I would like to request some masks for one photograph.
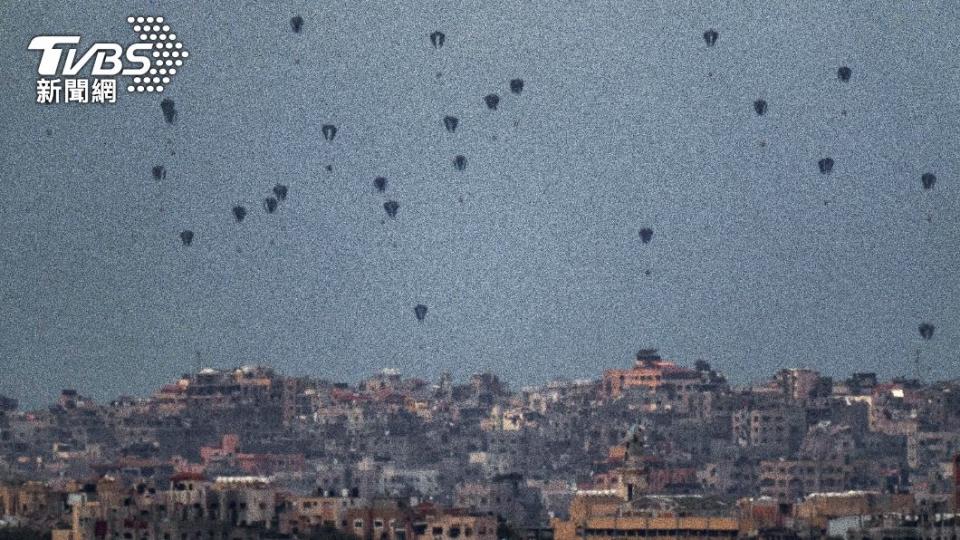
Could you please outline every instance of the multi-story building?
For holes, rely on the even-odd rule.
[[[627,390],[634,388],[641,388],[656,389],[664,385],[671,385],[678,389],[684,390],[688,387],[701,384],[703,380],[700,372],[692,369],[680,367],[674,363],[662,359],[655,349],[642,349],[637,353],[635,362],[633,367],[629,369],[613,369],[605,371],[603,375],[603,391],[607,398],[618,398]]]
[[[760,463],[760,490],[761,494],[783,501],[793,501],[811,493],[820,492],[834,492],[846,490],[853,469],[843,461],[830,461],[795,459],[779,459],[777,460],[765,460]]]

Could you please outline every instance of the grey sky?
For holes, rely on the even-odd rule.
[[[100,398],[148,391],[195,366],[198,351],[204,365],[271,364],[283,371],[352,381],[384,366],[431,378],[443,367],[458,376],[490,369],[519,384],[597,375],[603,367],[625,365],[639,347],[652,346],[686,364],[703,357],[741,383],[783,367],[807,366],[840,376],[856,370],[912,375],[914,351],[920,346],[927,378],[960,376],[958,357],[960,109],[960,5],[955,2],[578,2],[471,2],[0,2],[0,108],[0,391],[34,405],[49,402],[63,386]],[[133,41],[125,17],[135,14],[165,15],[192,55],[163,95],[175,99],[179,115],[176,125],[164,124],[157,96],[121,95],[115,106],[36,105],[36,53],[25,48],[33,35],[79,33],[85,41]],[[387,221],[371,180],[380,174],[390,179],[387,195],[401,204],[397,220]],[[266,215],[259,203],[277,181],[290,185],[290,196],[276,215]],[[921,344],[916,325],[927,319],[938,326],[934,340]],[[252,211],[243,225],[234,224],[229,208],[241,202]],[[333,144],[321,140],[320,125],[331,121],[341,129]],[[446,47],[434,51],[426,36],[437,28],[447,33]],[[826,155],[837,160],[832,176],[819,175],[816,162]],[[445,132],[440,119],[450,113],[462,119],[456,135]],[[711,26],[722,34],[715,48],[706,48],[700,35]],[[920,190],[920,175],[930,170],[939,176],[933,191]],[[192,248],[183,249],[176,234],[188,227],[197,233]],[[462,152],[469,160],[466,172],[454,172],[450,159]],[[291,33],[288,19],[298,13],[306,19],[302,34]],[[644,225],[656,230],[652,243],[641,246],[637,231]],[[482,97],[500,92],[500,111],[487,111]],[[757,118],[750,104],[759,97],[768,100],[768,114]],[[157,163],[167,167],[166,181],[154,182],[149,172]],[[411,309],[422,301],[431,311],[419,325]],[[854,69],[850,84],[836,81],[840,64]],[[521,97],[507,91],[513,77],[527,81]]]

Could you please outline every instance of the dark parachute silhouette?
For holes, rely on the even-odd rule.
[[[454,167],[459,171],[465,170],[467,160],[466,160],[465,156],[461,155],[457,155],[453,160]]]
[[[157,165],[152,168],[152,175],[155,180],[160,180],[165,179],[166,175],[166,171],[164,166],[160,165]]]
[[[445,116],[443,119],[443,123],[447,131],[453,133],[455,132],[458,126],[459,122],[458,118],[453,116]]]
[[[834,164],[834,160],[830,157],[826,157],[818,161],[818,167],[821,174],[830,174],[833,168]]]
[[[328,141],[332,141],[336,137],[337,131],[337,126],[330,124],[324,124],[321,129],[324,139]]]
[[[381,193],[385,192],[387,185],[387,179],[383,176],[374,178],[374,186],[377,191]]]
[[[759,99],[753,102],[753,107],[757,115],[763,116],[767,109],[767,103],[764,99]]]
[[[639,234],[642,242],[645,244],[649,243],[652,239],[653,235],[653,229],[644,227],[640,229]]]
[[[278,200],[282,201],[287,198],[288,190],[288,186],[278,183],[273,187],[272,191]]]
[[[924,190],[929,190],[933,188],[936,182],[936,175],[932,173],[928,172],[929,173],[924,173],[921,177],[922,186]]]
[[[237,205],[232,208],[232,212],[234,216],[237,223],[241,223],[244,219],[246,217],[247,211],[244,206]]]
[[[160,106],[165,119],[168,124],[173,124],[177,116],[177,112],[175,108],[175,104],[173,100],[169,98],[164,98],[161,102]]]
[[[387,214],[391,218],[395,218],[400,205],[397,201],[389,200],[384,203],[383,207]]]
[[[428,310],[427,305],[419,304],[414,307],[414,312],[416,317],[418,321],[423,321],[426,315]]]
[[[519,96],[522,92],[524,87],[524,83],[523,79],[515,78],[510,81],[510,91]]]
[[[297,15],[292,17],[290,21],[291,28],[294,33],[300,33],[304,20],[301,15]]]
[[[708,47],[714,46],[716,42],[719,37],[719,33],[713,29],[709,29],[703,33],[703,38]]]
[[[186,246],[190,246],[192,243],[194,235],[193,231],[189,230],[183,230],[179,235],[183,245]]]
[[[918,325],[918,331],[922,339],[926,341],[932,339],[936,328],[932,323],[925,322]],[[915,377],[920,380],[921,376],[921,349],[919,346],[916,351],[915,368]]]
[[[841,66],[843,67],[838,68],[837,73],[838,79],[842,82],[847,82],[851,79],[852,72],[851,68],[845,66]]]
[[[500,99],[497,94],[489,94],[484,97],[485,102],[487,106],[490,110],[497,110]]]
[[[264,201],[264,207],[268,213],[273,213],[277,210],[278,206],[278,200],[273,197],[267,197]]]
[[[435,31],[429,35],[430,40],[434,48],[438,49],[444,46],[445,38],[445,34],[439,31]]]

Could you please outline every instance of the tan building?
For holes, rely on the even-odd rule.
[[[67,495],[38,482],[28,482],[17,486],[0,486],[0,516],[14,516],[36,523],[44,523],[51,524],[60,518],[66,511],[65,501]]]
[[[838,518],[858,516],[867,516],[892,512],[907,514],[912,513],[915,508],[915,501],[912,494],[882,494],[877,492],[863,491],[848,491],[835,493],[818,493],[812,494],[794,506],[794,517],[809,523],[822,530],[826,530],[830,520]]]
[[[134,540],[175,540],[187,538],[205,538],[219,540],[242,540],[259,538],[273,520],[277,501],[275,490],[256,480],[240,478],[209,483],[189,474],[171,480],[171,490],[154,492],[131,490],[109,480],[101,480],[98,484],[95,494],[72,493],[67,500],[70,510],[67,517],[69,529],[61,528],[56,531],[56,537],[65,540],[95,540],[105,538],[122,538]]]
[[[840,461],[800,460],[781,460],[762,461],[760,467],[760,488],[763,495],[783,501],[792,501],[817,492],[835,492],[844,490],[852,474],[852,467]]]
[[[735,411],[732,416],[732,429],[735,442],[741,447],[762,448],[793,449],[798,447],[806,431],[806,423],[803,409],[795,407],[780,406],[755,409],[747,408]]]
[[[493,516],[485,516],[471,515],[462,510],[437,508],[427,505],[412,508],[400,505],[397,500],[374,500],[365,506],[348,510],[344,517],[347,526],[340,528],[362,540],[497,540],[497,519]]]
[[[447,511],[436,513],[427,513],[422,520],[414,523],[413,530],[415,538],[420,539],[443,540],[497,540],[497,519],[492,516],[477,516],[455,511]]]
[[[619,497],[608,494],[582,494],[575,497],[570,507],[570,518],[566,520],[555,519],[551,521],[555,540],[573,540],[604,539],[618,537],[636,537],[657,538],[666,540],[699,537],[736,538],[740,533],[739,519],[732,517],[698,516],[683,516],[642,512],[632,509],[628,503]]]
[[[330,527],[344,529],[348,527],[347,516],[348,511],[362,507],[366,504],[366,500],[355,497],[318,497],[291,497],[288,501],[289,510],[284,517],[284,521],[281,524],[281,530],[286,533],[295,533],[321,527]]]
[[[605,371],[603,377],[603,390],[607,397],[612,398],[620,397],[625,391],[634,388],[656,389],[667,384],[672,385],[682,391],[693,385],[697,385],[702,382],[700,373],[695,370],[680,367],[673,363],[662,359],[655,349],[642,349],[637,354],[634,366],[629,369],[613,369]]]
[[[798,369],[794,368],[781,370],[774,375],[773,382],[780,387],[784,394],[793,400],[804,400],[811,396],[818,388],[821,379],[820,375],[817,371],[806,369]]]

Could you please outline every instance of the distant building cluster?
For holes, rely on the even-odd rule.
[[[388,369],[355,385],[281,375],[268,368],[202,369],[163,387],[148,398],[121,397],[108,404],[98,404],[72,390],[63,390],[57,403],[44,410],[22,411],[15,400],[0,396],[0,529],[49,533],[54,540],[110,539],[165,540],[283,538],[324,538],[330,540],[603,540],[615,537],[688,538],[956,538],[960,530],[960,466],[960,382],[879,381],[873,373],[859,373],[838,381],[806,369],[780,370],[763,384],[734,388],[704,360],[686,368],[645,348],[628,369],[608,369],[596,380],[554,381],[543,386],[512,390],[494,374],[478,374],[459,384],[443,373],[436,382],[404,377]]]

